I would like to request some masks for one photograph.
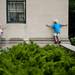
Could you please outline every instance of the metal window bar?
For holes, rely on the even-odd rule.
[[[13,23],[18,22],[25,22],[25,0],[8,0],[8,21]]]

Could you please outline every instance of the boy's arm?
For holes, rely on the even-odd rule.
[[[62,24],[62,28],[64,26],[67,26],[67,24],[63,25]]]
[[[50,25],[46,25],[48,27],[52,27]]]

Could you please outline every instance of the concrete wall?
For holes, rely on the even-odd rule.
[[[7,17],[6,6],[6,0],[0,0],[0,26],[1,24],[4,29],[5,27],[4,31],[4,35],[2,36],[8,40],[11,38],[20,38],[27,39],[27,24],[22,23],[24,24],[20,23],[7,23],[7,19],[6,21]]]
[[[46,37],[50,38],[48,37],[52,37],[52,30],[47,28],[46,25],[47,24],[52,24],[53,19],[57,19],[56,18],[58,19],[60,23],[65,24],[67,24],[67,26],[63,28],[62,29],[61,37],[66,38],[68,37],[68,0],[26,0],[26,20],[27,20],[26,24],[14,23],[6,23],[6,0],[0,0],[0,25],[3,25],[3,27],[6,27],[4,31],[4,33],[3,37],[5,37],[7,39],[14,38],[18,38],[16,37],[21,38],[22,38],[26,40],[30,38],[34,38],[39,37],[39,38],[43,37],[42,38]]]

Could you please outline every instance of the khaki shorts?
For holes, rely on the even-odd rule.
[[[59,36],[60,33],[54,33],[53,36]]]

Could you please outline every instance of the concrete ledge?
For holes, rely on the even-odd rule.
[[[54,44],[53,39],[54,38],[29,38],[29,40],[34,42],[38,44]],[[63,43],[70,44],[70,42],[68,38],[59,38],[61,39],[61,43]]]
[[[10,44],[19,43],[23,42],[24,40],[21,38],[11,38],[8,40]]]
[[[3,47],[1,48],[6,47],[10,47],[19,43],[21,43],[25,41],[21,38],[11,38],[8,40],[2,38],[0,41],[0,47]]]
[[[73,51],[75,51],[75,46],[74,46],[70,44],[59,44],[62,46]]]
[[[54,38],[29,38],[29,40],[24,40],[21,38],[11,38],[8,40],[3,39],[5,40],[1,40],[0,45],[2,47],[10,47],[19,43],[21,43],[25,41],[29,42],[30,41],[34,41],[32,42],[39,44],[37,45],[42,45],[43,46],[49,44],[54,44],[53,39]],[[61,38],[61,43],[64,44],[70,44],[69,39],[65,38]]]

